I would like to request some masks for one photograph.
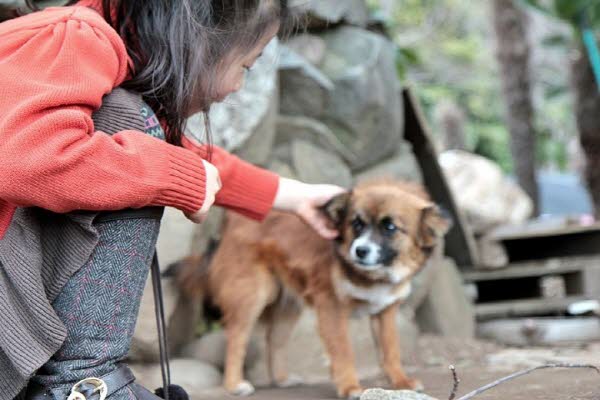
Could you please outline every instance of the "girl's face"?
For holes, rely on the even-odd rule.
[[[232,55],[226,59],[219,71],[218,81],[213,102],[221,102],[229,95],[240,90],[244,84],[245,74],[250,70],[262,53],[267,44],[275,37],[279,29],[278,24],[274,24],[266,33],[253,49],[242,54],[238,51],[234,50]]]

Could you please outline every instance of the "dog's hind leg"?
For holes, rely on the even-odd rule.
[[[227,346],[225,364],[224,385],[226,390],[235,395],[246,396],[254,393],[254,388],[250,382],[244,380],[243,367],[248,344],[253,328],[268,304],[274,300],[276,291],[276,284],[273,277],[264,268],[256,268],[256,274],[242,281],[238,287],[233,288],[235,295],[229,297],[227,306],[223,307],[225,328],[227,340]]]
[[[276,303],[268,309],[266,335],[268,368],[272,382],[278,386],[283,387],[293,386],[301,383],[301,378],[289,375],[287,367],[287,344],[291,336],[294,327],[302,312],[302,305],[299,300],[282,290],[280,297]]]

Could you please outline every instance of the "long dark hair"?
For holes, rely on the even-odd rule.
[[[227,57],[253,49],[274,23],[288,30],[292,27],[287,0],[101,0],[105,19],[119,33],[133,62],[132,78],[121,86],[139,92],[161,120],[165,122],[168,142],[180,145],[186,122],[192,104],[197,105],[207,115],[218,80],[218,69]],[[75,4],[76,0],[67,3]]]

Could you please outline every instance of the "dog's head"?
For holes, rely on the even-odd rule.
[[[449,228],[449,221],[442,217],[437,206],[429,200],[423,189],[419,186],[402,182],[386,180],[360,184],[350,192],[335,197],[323,207],[323,211],[332,221],[340,232],[336,245],[338,254],[353,271],[368,279],[381,280],[398,283],[412,276],[423,266],[433,249]]]

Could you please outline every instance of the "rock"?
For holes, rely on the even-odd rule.
[[[174,359],[170,361],[171,383],[181,386],[187,391],[191,399],[206,390],[221,386],[222,382],[222,374],[213,366],[197,360],[187,359]],[[152,390],[163,385],[160,364],[148,366],[138,365],[132,365],[131,367],[137,378],[136,381],[140,384]]]
[[[296,174],[292,167],[288,164],[284,162],[278,160],[274,160],[269,164],[268,169],[282,177],[293,179],[298,179]]]
[[[422,183],[423,179],[420,167],[417,160],[412,151],[410,144],[406,143],[401,143],[397,152],[391,157],[383,160],[374,166],[359,172],[356,176],[357,182],[377,178],[385,177]]]
[[[344,155],[352,170],[359,170],[372,165],[385,157],[392,156],[402,138],[404,121],[400,85],[397,75],[395,60],[395,45],[383,37],[358,28],[342,27],[323,35],[327,47],[326,56],[320,68],[335,85],[328,104],[317,118],[327,124],[347,150]]]
[[[498,241],[488,235],[484,235],[476,239],[479,257],[479,261],[474,268],[481,269],[496,269],[504,267],[509,264],[509,258],[506,250],[501,241]]]
[[[533,208],[532,201],[520,187],[505,176],[498,165],[487,159],[478,155],[458,150],[451,150],[440,153],[439,162],[459,207],[463,211],[473,227],[475,233],[482,233],[496,226],[507,223],[516,224],[524,221],[531,216]]]
[[[306,309],[300,319],[293,332],[288,344],[288,364],[290,373],[301,376],[306,383],[330,382],[329,365],[329,360],[317,331],[317,323],[315,314],[312,309]],[[378,375],[381,370],[378,359],[378,352],[375,347],[371,332],[369,318],[366,316],[350,320],[349,332],[355,357],[355,364],[360,377],[370,377]],[[417,346],[418,329],[411,315],[411,310],[402,308],[398,315],[397,321],[403,360],[407,361],[414,360]],[[255,384],[268,384],[269,380],[266,367],[264,341],[260,339],[260,358],[248,374],[248,379]],[[258,337],[262,337],[264,328],[260,327]]]
[[[416,319],[421,331],[427,333],[432,333],[449,337],[474,338],[475,324],[474,307],[467,299],[463,285],[462,279],[457,267],[451,259],[445,258],[446,262],[438,267],[434,277],[429,294],[416,311]]]
[[[436,399],[422,393],[411,391],[406,390],[394,391],[381,389],[375,388],[377,389],[368,389],[361,395],[360,400],[436,400]]]
[[[367,25],[369,18],[369,10],[364,0],[346,0],[342,1],[336,0],[292,0],[289,5],[300,12],[304,12],[308,14],[309,18],[308,22],[309,28],[322,28],[332,24],[337,24],[343,22],[364,27]]]
[[[224,221],[225,210],[217,207],[212,207],[208,215],[208,218],[201,224],[195,226],[194,233],[191,244],[190,253],[196,255],[203,255],[211,241],[219,241],[221,237],[221,234]]]
[[[159,258],[159,262],[162,271],[172,263],[181,259],[188,255],[194,240],[194,233],[196,225],[187,219],[181,211],[173,208],[167,207],[161,222],[161,226],[157,244],[157,253]]]
[[[430,292],[439,269],[444,267],[447,264],[444,256],[444,243],[442,240],[435,248],[426,264],[411,281],[411,292],[405,304],[412,310],[417,310],[426,299]]]
[[[334,86],[330,79],[314,66],[307,60],[287,47],[282,46],[280,53],[279,70],[280,92],[280,111],[282,114],[299,115],[311,117],[318,117],[328,105]]]
[[[352,186],[352,175],[348,167],[336,154],[323,150],[319,147],[309,142],[302,140],[293,140],[291,147],[291,152],[294,168],[299,179],[308,183],[325,183],[334,184],[348,188]]]
[[[265,49],[262,57],[258,59],[252,72],[248,74],[244,88],[240,91],[231,95],[222,103],[213,105],[210,112],[210,120],[214,144],[236,153],[250,162],[261,164],[265,162],[270,152],[275,133],[276,116],[278,107],[277,72],[278,42],[274,40]],[[201,141],[205,138],[204,118],[202,114],[197,114],[188,119],[188,134]]]
[[[297,116],[279,115],[277,122],[277,135],[275,143],[276,147],[289,144],[298,138],[315,144],[326,150],[337,153],[344,158],[351,157],[346,148],[326,125],[319,121],[314,119],[302,116]]]
[[[325,57],[326,45],[322,38],[316,35],[305,33],[295,36],[294,36],[284,44],[294,52],[303,57],[309,62],[315,66],[320,65],[324,58]]]
[[[186,358],[193,358],[205,362],[214,366],[222,371],[224,367],[226,348],[226,338],[223,330],[214,331],[204,335],[200,338],[189,344],[182,350],[181,355]],[[250,341],[247,349],[247,353],[244,364],[246,368],[252,368],[255,364],[259,357],[259,352],[258,339],[254,336]]]

